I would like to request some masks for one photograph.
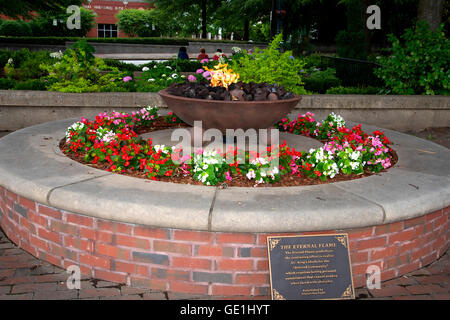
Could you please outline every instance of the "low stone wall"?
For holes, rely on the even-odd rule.
[[[0,187],[0,225],[6,234],[14,243],[36,257],[63,268],[75,265],[79,266],[82,273],[100,279],[142,287],[150,287],[154,289],[217,296],[270,297],[269,267],[266,240],[268,236],[348,233],[354,287],[365,286],[367,268],[373,264],[380,268],[382,281],[394,278],[428,265],[440,257],[448,248],[448,231],[449,207],[418,217],[387,224],[354,229],[291,233],[287,234],[212,232],[153,227],[117,222],[64,211],[35,202]]]
[[[374,125],[390,129],[419,131],[429,127],[448,127],[450,123],[450,97],[442,96],[393,96],[371,95],[308,95],[303,97],[290,117],[294,117],[299,113],[314,112],[318,119],[322,119],[332,112],[342,115],[346,120]],[[93,117],[101,112],[109,112],[113,110],[128,112],[147,105],[158,106],[164,115],[168,108],[157,93],[85,93],[81,94],[38,91],[10,91],[0,90],[0,130],[14,130],[49,121],[59,120],[67,118]]]

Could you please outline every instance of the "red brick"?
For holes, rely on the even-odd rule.
[[[160,279],[172,280],[176,280],[189,281],[191,272],[189,271],[173,270],[169,269],[153,268],[152,267],[151,272],[152,277]]]
[[[36,211],[36,204],[35,202],[25,198],[21,197],[19,197],[19,204],[24,207],[31,210]]]
[[[206,285],[193,284],[189,282],[179,281],[171,281],[169,282],[170,286],[170,291],[188,293],[195,294],[199,294],[206,295],[208,292],[208,286]]]
[[[379,235],[392,233],[402,231],[404,228],[404,221],[400,221],[398,222],[390,223],[388,224],[375,226],[375,235]]]
[[[37,251],[38,251],[35,247],[31,246],[28,242],[24,241],[21,241],[20,247],[24,250],[31,254],[35,256]]]
[[[416,280],[422,284],[442,284],[449,283],[450,277],[447,275],[439,274],[441,275],[434,275],[426,276],[416,277]]]
[[[381,281],[384,281],[395,278],[397,277],[397,273],[396,269],[390,269],[388,270],[383,270],[381,273]]]
[[[252,270],[253,268],[253,259],[222,259],[218,261],[217,262],[217,270]]]
[[[87,240],[74,237],[67,235],[68,236],[64,236],[64,243],[65,247],[75,248],[76,249],[88,252],[93,252],[93,243],[91,240]]]
[[[404,265],[410,263],[411,260],[409,252],[404,254],[400,254],[396,256],[386,260],[386,267],[389,268],[396,268],[399,266]]]
[[[77,236],[79,233],[79,227],[74,225],[67,224],[61,221],[51,219],[50,224],[50,229],[53,231],[60,233],[68,234]]]
[[[94,270],[94,275],[95,277],[100,279],[114,282],[124,284],[127,282],[127,276],[123,274],[108,271],[98,270]]]
[[[110,260],[107,258],[99,257],[91,255],[85,254],[80,254],[80,263],[87,264],[87,265],[96,267],[109,270],[110,268]]]
[[[174,239],[177,240],[191,241],[200,242],[212,242],[213,240],[213,233],[209,232],[196,231],[176,230],[174,232]]]
[[[115,271],[133,274],[137,273],[136,272],[136,264],[118,261],[115,261],[113,265],[114,265],[114,269]]]
[[[101,243],[97,243],[96,246],[96,251],[98,254],[107,256],[121,259],[125,260],[129,260],[130,258],[130,252],[124,249],[117,248],[116,246],[109,245]]]
[[[38,256],[39,259],[44,260],[52,264],[63,267],[62,266],[62,263],[61,258],[57,257],[46,252],[39,251],[37,256]]]
[[[36,229],[34,225],[30,223],[27,219],[21,218],[20,221],[20,225],[26,228],[30,233],[35,234],[36,234]]]
[[[262,273],[260,274],[254,273],[250,274],[237,274],[236,277],[236,283],[239,284],[265,284],[269,283],[269,274],[267,273]]]
[[[93,221],[94,221],[92,217],[83,216],[78,214],[66,213],[66,221],[73,224],[86,226],[89,227],[93,227]]]
[[[233,257],[234,255],[234,248],[232,247],[213,246],[205,245],[196,245],[194,254],[198,256],[216,256]]]
[[[419,239],[414,239],[414,240],[403,243],[400,244],[399,249],[399,253],[401,254],[406,252],[410,252],[420,246],[422,241]]]
[[[420,216],[415,218],[409,219],[404,221],[405,227],[405,229],[419,225],[424,224],[426,221],[426,217],[424,216]]]
[[[45,217],[40,215],[33,211],[28,211],[28,220],[34,223],[44,227],[48,227],[48,221]]]
[[[139,236],[152,238],[165,239],[169,239],[169,231],[166,229],[155,228],[145,227],[134,227],[134,235]]]
[[[99,230],[103,230],[110,231],[110,232],[123,234],[130,235],[132,234],[132,227],[133,226],[122,223],[109,221],[101,220],[97,220],[97,227]]]
[[[251,248],[250,255],[251,253],[251,257],[260,257],[267,258],[268,256],[267,248],[259,248],[253,247],[255,248]]]
[[[113,241],[113,234],[108,232],[100,231],[82,227],[80,230],[80,235],[82,238],[86,238],[107,243],[112,243]]]
[[[414,262],[401,266],[398,268],[398,272],[399,276],[411,272],[420,268],[421,266],[421,265],[420,261],[415,261],[417,262]]]
[[[30,235],[30,241],[31,245],[32,245],[43,250],[44,251],[49,251],[49,245],[47,242],[32,235]]]
[[[370,261],[378,260],[379,259],[383,259],[397,255],[398,251],[398,247],[394,246],[388,246],[390,247],[374,249],[370,251]]]
[[[57,233],[40,228],[38,230],[38,235],[39,237],[47,240],[52,241],[59,244],[62,244],[61,237],[61,235]]]
[[[432,252],[432,249],[430,245],[425,247],[424,247],[417,249],[419,250],[414,250],[410,253],[411,261],[414,261],[420,259],[420,258],[429,254]]]
[[[425,217],[427,222],[434,220],[439,217],[443,215],[443,210],[438,210],[434,212],[426,215]]]
[[[218,234],[217,235],[217,242],[220,243],[241,243],[254,244],[255,242],[255,236],[252,234],[247,234],[241,233],[243,234],[235,233],[220,233]]]
[[[240,295],[249,296],[251,293],[252,287],[250,286],[241,286],[221,285],[213,285],[212,288],[212,295],[219,296],[227,296]]]
[[[257,263],[256,270],[261,271],[269,271],[269,261],[267,260],[258,260]]]
[[[400,232],[389,235],[389,244],[393,244],[397,242],[401,242],[400,243],[413,240],[415,237],[415,230],[412,228]]]
[[[348,238],[349,240],[365,238],[371,237],[373,234],[373,227],[369,228],[359,229],[350,230],[348,233]]]
[[[163,252],[169,252],[182,254],[191,256],[192,251],[192,246],[191,244],[179,243],[168,241],[154,240],[153,243],[153,250]]]
[[[368,267],[374,265],[378,266],[381,269],[379,270],[383,270],[383,262],[379,261],[375,262],[371,262],[362,264],[354,264],[352,265],[352,269],[353,275],[366,275]]]
[[[18,196],[14,193],[8,190],[6,190],[6,197],[10,199],[14,202],[17,202],[18,198]]]
[[[150,244],[149,240],[126,235],[116,234],[116,244],[120,246],[133,247],[133,248],[150,249]]]
[[[357,241],[357,246],[358,250],[373,249],[371,248],[384,247],[386,244],[387,240],[388,239],[384,236],[380,237],[376,237],[369,239],[365,240],[361,240]]]
[[[43,214],[59,220],[61,220],[62,215],[60,210],[42,205],[40,204],[38,204],[37,209],[39,214]]]
[[[364,263],[368,262],[369,251],[357,251],[351,254],[351,262],[354,263]]]
[[[206,259],[194,258],[177,257],[173,257],[172,262],[172,266],[177,267],[184,268],[203,269],[210,270],[211,268],[211,260]]]

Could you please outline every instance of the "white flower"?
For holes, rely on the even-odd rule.
[[[13,59],[11,58],[9,58],[7,62],[7,64],[12,64],[13,63]]]
[[[249,180],[254,179],[256,176],[255,171],[252,169],[250,169],[246,175]]]
[[[147,67],[143,67],[142,70],[144,72],[149,71],[149,68]]]
[[[354,151],[350,154],[350,158],[355,161],[356,160],[361,156],[359,155],[361,155],[359,151]]]
[[[175,73],[170,76],[174,79],[178,78],[178,75]]]
[[[170,66],[166,66],[166,68],[172,70],[172,68]]]
[[[150,78],[149,80],[148,78],[148,82],[153,82],[156,80],[154,78]]]
[[[161,77],[166,77],[166,74],[162,74]]]

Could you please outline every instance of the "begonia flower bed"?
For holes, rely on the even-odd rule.
[[[180,183],[231,186],[286,186],[307,185],[348,180],[364,177],[387,169],[397,162],[396,154],[389,146],[390,142],[383,132],[375,131],[370,135],[362,131],[361,125],[346,129],[344,119],[332,113],[322,122],[315,121],[313,114],[299,115],[296,120],[283,119],[275,126],[282,131],[308,136],[324,142],[324,147],[308,150],[296,150],[283,143],[279,146],[268,147],[266,153],[246,152],[232,148],[224,152],[219,150],[213,151],[196,150],[189,155],[183,155],[182,150],[162,145],[153,145],[151,139],[143,140],[139,134],[165,128],[186,127],[172,112],[166,117],[159,117],[157,107],[149,107],[130,114],[117,112],[99,114],[93,121],[83,118],[68,128],[65,139],[61,141],[60,146],[63,152],[76,161],[101,169],[142,178]],[[271,160],[278,156],[278,165],[274,166]]]

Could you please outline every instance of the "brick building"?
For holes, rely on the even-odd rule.
[[[92,10],[96,13],[96,26],[88,32],[87,37],[128,37],[118,29],[116,15],[120,10],[129,9],[147,9],[153,7],[150,3],[144,0],[88,0],[88,3],[83,6],[86,8]]]

